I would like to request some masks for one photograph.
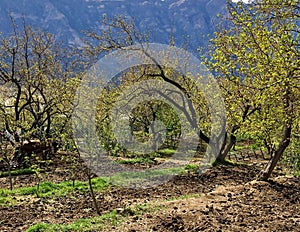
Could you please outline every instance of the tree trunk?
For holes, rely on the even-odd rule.
[[[93,202],[94,205],[97,213],[98,215],[102,215],[101,214],[99,207],[97,203],[96,197],[93,189],[92,180],[91,174],[89,170],[87,170],[88,179],[88,183],[90,192]]]
[[[224,162],[225,160],[225,159],[232,148],[235,145],[236,141],[236,136],[234,134],[240,127],[236,125],[232,128],[230,136],[230,140],[228,144],[226,143],[227,133],[225,137],[224,143],[220,152],[218,156],[216,161],[219,162]]]
[[[225,160],[225,159],[232,148],[235,145],[236,141],[236,136],[232,135],[230,137],[230,141],[224,148],[220,153],[221,154],[217,157],[217,161],[222,162],[226,161]]]
[[[13,189],[13,184],[11,170],[11,160],[9,160],[8,165],[9,180],[10,188],[11,192]]]
[[[260,180],[266,181],[267,180],[270,178],[271,174],[276,166],[278,162],[282,156],[286,148],[289,146],[290,142],[292,127],[291,125],[286,125],[284,129],[283,137],[278,147],[275,152],[273,157],[271,158],[269,162],[265,168],[260,174],[258,178]]]

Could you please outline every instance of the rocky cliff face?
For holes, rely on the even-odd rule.
[[[10,14],[20,25],[24,17],[26,23],[50,32],[56,35],[70,45],[81,46],[83,35],[82,31],[97,31],[101,30],[102,26],[101,22],[104,16],[111,17],[121,15],[133,18],[139,30],[143,32],[150,31],[151,33],[150,41],[164,43],[169,43],[171,34],[173,34],[175,45],[180,46],[184,45],[187,49],[195,51],[199,46],[203,46],[207,41],[207,34],[211,34],[214,30],[214,26],[217,22],[217,14],[225,12],[225,0],[129,0],[64,0],[1,0],[0,10],[1,32],[5,35],[9,33],[11,29]]]

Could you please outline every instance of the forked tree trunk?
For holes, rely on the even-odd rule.
[[[217,161],[222,162],[226,161],[225,160],[225,159],[232,148],[235,145],[236,141],[236,137],[233,135],[231,135],[230,138],[230,142],[227,144],[226,145],[222,151],[221,150],[219,157],[218,155]]]
[[[98,215],[102,215],[101,214],[99,207],[97,203],[97,201],[94,191],[92,182],[91,171],[89,170],[87,170],[88,182],[90,192],[93,202],[95,208]]]
[[[223,145],[221,151],[220,151],[216,161],[221,162],[221,163],[225,161],[225,159],[230,151],[234,146],[236,142],[236,138],[235,133],[239,130],[241,126],[239,125],[234,125],[231,130],[230,135],[230,140],[228,144],[227,145],[226,137],[228,136],[225,136],[224,144]],[[261,108],[258,106],[251,107],[251,105],[246,105],[242,116],[242,122],[245,122],[248,117],[249,117],[258,110]]]
[[[272,173],[278,162],[282,156],[286,148],[289,146],[291,137],[292,126],[290,125],[286,125],[284,129],[284,131],[282,139],[278,147],[275,151],[274,155],[269,162],[265,168],[260,174],[258,177],[259,180],[261,180],[265,181],[269,179]]]
[[[237,126],[234,126],[231,131],[230,140],[228,144],[227,143],[226,138],[227,140],[227,134],[224,139],[224,143],[220,152],[217,158],[217,161],[220,162],[224,162],[225,160],[225,159],[232,148],[235,145],[236,141],[236,136],[233,134],[241,127]]]

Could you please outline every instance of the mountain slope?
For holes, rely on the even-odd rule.
[[[164,43],[169,43],[172,33],[176,45],[180,46],[184,44],[187,49],[194,50],[201,46],[205,45],[207,41],[207,34],[213,33],[214,29],[214,25],[218,19],[216,15],[225,11],[225,0],[161,0],[145,1],[135,0],[128,1],[122,0],[115,1],[101,0],[42,0],[2,0],[0,8],[1,31],[3,35],[7,35],[11,30],[10,14],[20,26],[24,17],[26,23],[50,32],[56,35],[60,39],[64,40],[67,44],[78,46],[82,45],[83,31],[98,31],[103,27],[101,23],[104,16],[111,17],[122,15],[133,19],[141,32],[151,31],[150,41]]]

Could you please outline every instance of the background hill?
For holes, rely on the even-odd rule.
[[[175,45],[179,46],[183,45],[189,50],[195,51],[198,47],[206,44],[208,40],[207,35],[213,33],[215,25],[218,21],[217,14],[225,12],[225,0],[141,0],[129,0],[131,1],[119,0],[112,1],[106,0],[23,0],[1,0],[0,11],[1,33],[6,36],[11,30],[11,25],[10,14],[20,26],[24,17],[26,23],[50,32],[70,45],[78,46],[82,45],[83,31],[97,31],[102,29],[102,20],[104,16],[111,17],[121,15],[133,18],[139,30],[143,32],[151,32],[150,38],[151,42],[169,43],[171,35],[173,33]]]

